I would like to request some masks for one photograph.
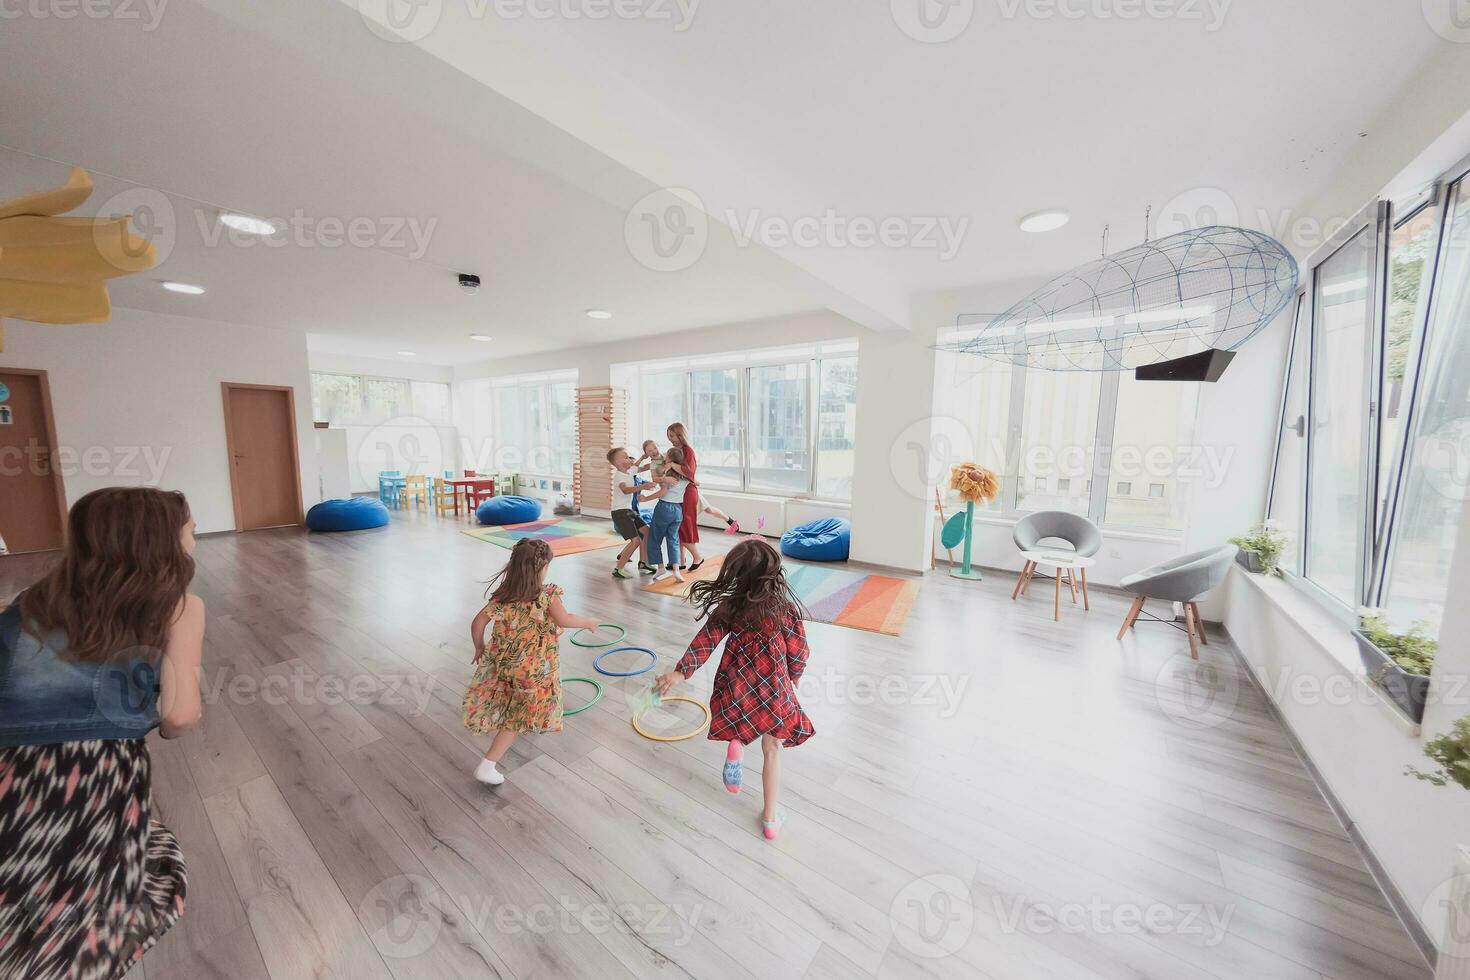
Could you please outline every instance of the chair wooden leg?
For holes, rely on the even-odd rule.
[[[1139,615],[1145,601],[1144,597],[1140,595],[1135,597],[1131,605],[1123,623],[1117,635],[1117,639],[1121,641],[1123,637]]]
[[[1075,570],[1069,568],[1067,571],[1068,584],[1070,588],[1072,601],[1075,605],[1077,601],[1078,588]]]
[[[1188,635],[1191,654],[1192,659],[1198,660],[1198,648],[1195,624],[1196,620],[1193,605],[1192,603],[1185,603],[1185,619],[1186,631]]]
[[[1021,591],[1023,584],[1026,582],[1028,574],[1033,569],[1033,563],[1027,560],[1024,564],[1013,591],[1012,599],[1015,600]]]
[[[1090,611],[1090,604],[1088,595],[1086,571],[1085,568],[1080,570],[1081,585],[1084,607],[1084,611]]]
[[[1193,611],[1194,622],[1200,643],[1208,645],[1206,634],[1202,617],[1196,603],[1191,602],[1189,605]]]
[[[1036,562],[1031,562],[1029,570],[1027,571],[1021,587],[1021,596],[1026,595],[1033,580],[1037,567]]]
[[[1055,581],[1054,621],[1059,621],[1060,615],[1060,603],[1062,583],[1062,571],[1059,567],[1056,572]]]

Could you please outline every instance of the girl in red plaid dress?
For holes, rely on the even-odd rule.
[[[731,793],[741,790],[743,747],[759,737],[762,745],[764,806],[761,824],[766,838],[774,840],[786,818],[778,803],[781,746],[798,746],[815,732],[811,721],[799,704],[796,687],[804,671],[809,652],[802,621],[805,611],[785,578],[778,553],[762,538],[747,538],[728,553],[715,580],[697,582],[691,587],[690,601],[699,606],[704,625],[674,669],[655,680],[659,694],[667,694],[681,678],[688,679],[707,660],[722,640],[727,641],[710,697],[711,722],[708,739],[729,742],[723,778]]]

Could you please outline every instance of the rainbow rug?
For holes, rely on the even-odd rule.
[[[562,556],[623,545],[623,539],[606,526],[567,518],[553,518],[526,523],[462,530],[465,535],[508,549],[523,538],[538,538],[546,541],[551,547],[554,556]]]
[[[809,620],[896,636],[900,635],[919,590],[920,580],[861,573],[838,568],[786,563],[782,566],[792,587],[809,611]],[[671,578],[645,586],[642,591],[665,595],[684,596],[694,581],[712,579],[717,576],[723,556],[714,556],[682,584]]]

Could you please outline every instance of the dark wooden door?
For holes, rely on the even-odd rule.
[[[0,400],[0,536],[11,554],[60,548],[65,509],[61,476],[54,470],[55,433],[45,372],[0,368],[0,383],[5,397]]]
[[[297,524],[302,522],[294,401],[292,388],[224,383],[227,438],[237,531]]]

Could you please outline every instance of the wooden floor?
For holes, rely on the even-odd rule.
[[[507,783],[491,791],[470,778],[486,743],[458,724],[472,650],[466,631],[487,579],[509,552],[460,534],[454,519],[399,514],[383,531],[313,536],[291,529],[201,540],[196,589],[208,605],[205,718],[199,731],[173,743],[152,739],[156,813],[178,835],[189,863],[188,913],[132,975],[153,980],[276,977],[591,977],[708,977],[1257,978],[1376,980],[1430,975],[1293,751],[1285,733],[1217,630],[1193,668],[1182,632],[1145,623],[1121,643],[1113,639],[1128,603],[1095,589],[1090,614],[1066,600],[1057,624],[1045,582],[1014,603],[1008,575],[973,584],[929,574],[901,638],[814,624],[803,698],[818,734],[782,757],[787,829],[774,845],[759,835],[760,752],[750,754],[745,792],[731,796],[719,783],[723,746],[702,739],[659,745],[632,732],[625,688],[610,681],[599,704],[568,719],[565,732],[522,741],[506,761]],[[609,577],[610,550],[555,559],[550,578],[566,587],[569,608],[628,626],[630,641],[655,648],[667,668],[695,631],[688,607]],[[0,599],[38,573],[38,561],[0,561]],[[563,675],[592,676],[592,652],[562,642]],[[690,685],[707,698],[712,665]]]

